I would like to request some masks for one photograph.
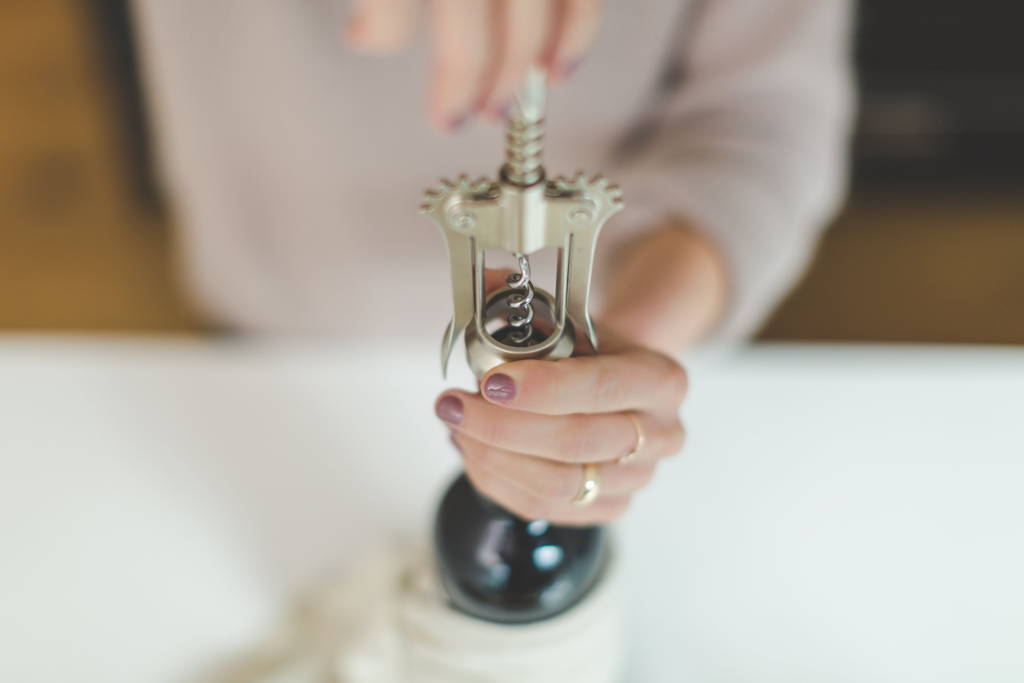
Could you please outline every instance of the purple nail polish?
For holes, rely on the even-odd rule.
[[[507,402],[515,398],[516,390],[514,380],[505,374],[497,373],[488,377],[484,386],[484,393],[486,397],[494,401],[503,402]]]
[[[579,67],[582,60],[578,58],[562,64],[559,70],[559,80],[564,80],[569,78]]]
[[[461,400],[454,396],[445,396],[436,404],[435,409],[437,416],[445,422],[451,424],[456,425],[460,424],[463,418],[463,404]]]
[[[447,128],[448,131],[453,133],[459,131],[465,125],[468,120],[468,114],[463,113],[450,119]]]

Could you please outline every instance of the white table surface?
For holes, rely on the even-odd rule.
[[[430,406],[441,385],[435,348],[273,346],[259,344],[5,337],[0,349],[0,681],[136,683],[184,680],[225,654],[265,635],[297,590],[326,571],[348,566],[376,543],[422,535],[456,461]],[[684,412],[691,435],[686,452],[665,466],[619,528],[629,597],[633,680],[648,683],[688,681],[994,682],[1024,681],[1024,351],[1008,349],[784,346],[758,348],[730,358],[700,359],[692,368],[692,393]]]

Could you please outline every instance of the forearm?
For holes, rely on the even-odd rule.
[[[682,219],[667,219],[664,224],[645,233],[624,249],[621,257],[611,264],[606,301],[600,316],[603,325],[641,345],[667,353],[676,353],[695,344],[710,333],[726,310],[728,287],[726,267],[715,245],[706,237],[686,224]]]
[[[852,110],[852,91],[847,50],[850,7],[848,0],[718,0],[700,5],[690,39],[680,49],[680,67],[685,76],[668,97],[648,137],[627,152],[623,165],[608,172],[622,187],[630,207],[616,225],[629,232],[661,216],[684,215],[707,241],[680,235],[650,239],[628,260],[633,266],[616,273],[609,313],[616,326],[634,328],[636,334],[664,348],[680,348],[711,332],[717,340],[737,341],[750,335],[801,274],[825,225],[840,203],[844,186],[846,141]]]

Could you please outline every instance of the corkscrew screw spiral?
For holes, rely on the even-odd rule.
[[[535,295],[534,287],[531,280],[531,273],[529,259],[525,254],[515,253],[520,272],[510,274],[506,279],[507,286],[521,291],[510,296],[507,303],[511,309],[506,321],[513,330],[509,337],[510,341],[515,344],[525,344],[531,339],[533,331],[532,323],[534,318],[534,310],[532,305]]]

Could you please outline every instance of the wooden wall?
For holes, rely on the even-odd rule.
[[[0,328],[26,330],[106,330],[173,331],[194,329],[197,321],[188,312],[172,273],[173,247],[166,227],[134,199],[127,174],[111,84],[107,79],[86,4],[77,0],[3,0],[0,4]]]

